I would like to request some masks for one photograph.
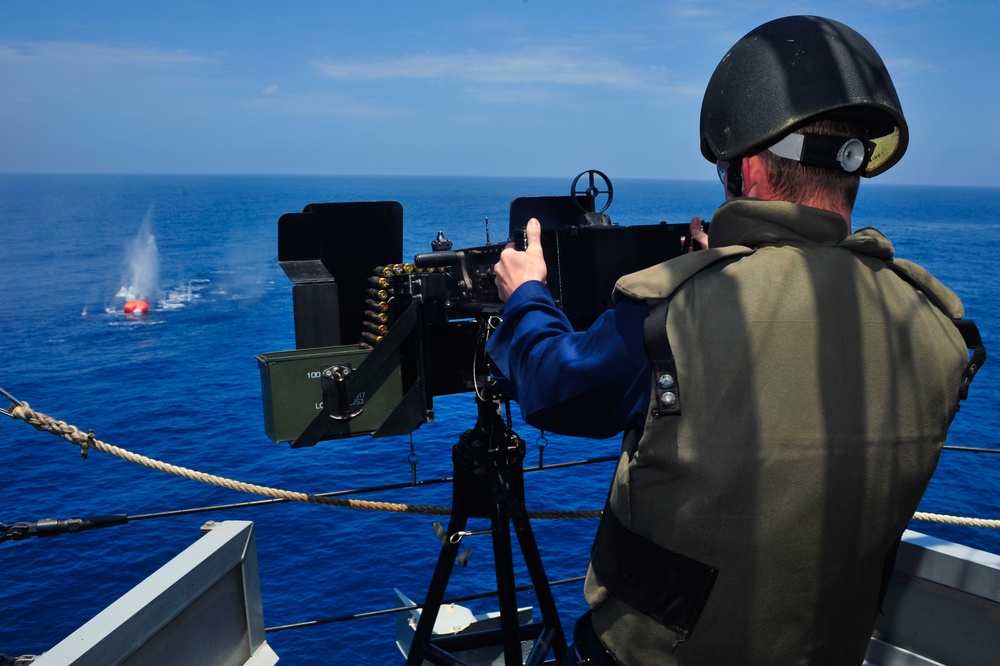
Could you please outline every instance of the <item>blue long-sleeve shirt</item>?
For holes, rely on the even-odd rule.
[[[488,339],[487,350],[497,373],[507,380],[506,389],[518,403],[525,421],[535,427],[566,435],[605,438],[620,432],[633,418],[644,413],[649,399],[651,367],[644,347],[643,324],[648,312],[643,304],[623,302],[603,314],[585,331],[575,332],[566,317],[556,306],[548,290],[541,282],[533,281],[519,286],[505,304],[503,321]]]

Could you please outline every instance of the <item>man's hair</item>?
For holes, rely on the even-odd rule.
[[[821,202],[836,208],[842,208],[849,211],[853,209],[860,182],[860,172],[850,173],[841,170],[812,166],[806,166],[795,160],[780,157],[765,149],[759,153],[767,167],[768,177],[773,188],[780,199],[795,203]],[[861,125],[832,119],[820,119],[800,127],[798,131],[811,134],[841,136],[867,141],[866,131]]]

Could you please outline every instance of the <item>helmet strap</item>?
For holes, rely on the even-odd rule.
[[[734,197],[739,197],[743,196],[743,182],[742,157],[732,161],[726,173],[726,190]]]
[[[872,142],[863,142],[858,138],[824,135],[791,133],[766,149],[779,157],[798,161],[804,165],[845,171],[851,173],[863,171],[867,165],[874,145]]]

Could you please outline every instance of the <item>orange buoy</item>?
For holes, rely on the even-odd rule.
[[[135,300],[131,300],[126,302],[123,309],[125,314],[137,314],[135,315],[147,314],[149,310],[149,306],[146,301],[137,299]]]

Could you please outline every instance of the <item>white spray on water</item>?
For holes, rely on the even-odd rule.
[[[152,232],[153,208],[151,205],[137,234],[127,245],[125,258],[127,273],[124,277],[118,296],[127,300],[138,299],[153,303],[160,297],[159,283],[160,259],[155,236]]]

